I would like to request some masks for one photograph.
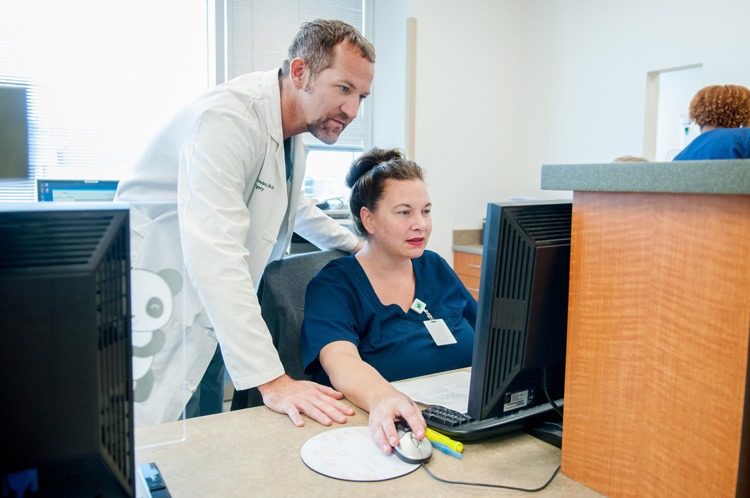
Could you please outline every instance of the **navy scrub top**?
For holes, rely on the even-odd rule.
[[[750,128],[718,128],[700,134],[677,155],[674,159],[675,161],[686,160],[733,159],[750,158]]]
[[[344,340],[353,343],[357,348],[363,361],[371,365],[388,381],[393,381],[471,366],[474,330],[476,319],[477,303],[444,259],[432,251],[425,251],[421,257],[412,260],[416,283],[415,297],[423,302],[427,310],[434,319],[443,319],[457,341],[453,344],[437,346],[424,324],[428,317],[413,310],[405,312],[396,304],[385,306],[380,302],[365,273],[354,255],[343,257],[330,262],[311,280],[306,292],[304,319],[302,329],[302,355],[306,372],[315,376],[317,382],[330,386],[330,380],[319,363],[318,356],[324,346],[335,341]]]

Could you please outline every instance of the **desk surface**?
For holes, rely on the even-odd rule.
[[[320,432],[343,426],[325,427],[307,419],[304,428],[294,427],[286,415],[278,414],[264,407],[259,407],[187,420],[185,424],[185,440],[159,445],[147,446],[182,434],[182,421],[136,429],[136,464],[156,462],[173,498],[200,496],[301,496],[310,497],[353,496],[403,496],[408,493],[427,495],[431,497],[480,496],[520,496],[517,491],[445,484],[434,480],[421,468],[405,476],[387,481],[364,483],[336,480],[318,474],[306,467],[300,456],[300,450],[307,440]],[[536,487],[546,482],[560,463],[561,453],[559,449],[524,433],[515,433],[480,443],[466,444],[462,461],[436,451],[427,466],[437,476],[453,480],[488,482],[523,487]],[[575,497],[603,496],[559,473],[548,488],[534,496]],[[356,415],[350,418],[346,426],[367,425],[367,413],[357,409]]]

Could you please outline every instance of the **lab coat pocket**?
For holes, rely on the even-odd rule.
[[[277,240],[276,234],[269,232],[263,232],[261,236],[262,239],[268,242],[271,246],[275,245],[275,244]]]
[[[251,276],[256,285],[259,281],[262,274],[271,257],[272,252],[278,236],[272,232],[266,231],[253,232],[251,229],[247,234],[248,264]]]

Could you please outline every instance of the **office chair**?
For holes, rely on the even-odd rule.
[[[300,334],[304,310],[304,301],[307,284],[329,261],[349,254],[339,250],[330,250],[291,255],[280,260],[269,263],[259,285],[258,295],[262,316],[269,328],[272,338],[286,372],[292,378],[298,380],[311,380],[312,376],[305,374],[302,362]],[[263,405],[262,396],[256,387],[241,391],[234,390],[231,410],[235,410]]]

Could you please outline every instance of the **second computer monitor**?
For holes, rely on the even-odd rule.
[[[91,180],[47,179],[37,179],[37,200],[41,202],[80,202],[84,201],[103,202],[113,201],[118,185],[118,180]]]

